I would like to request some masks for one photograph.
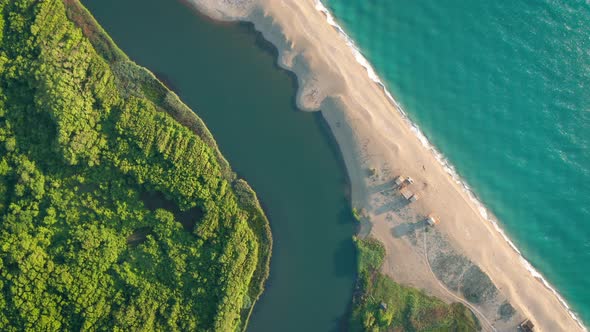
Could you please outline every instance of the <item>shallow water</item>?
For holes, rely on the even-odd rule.
[[[494,215],[524,255],[557,289],[586,323],[590,321],[590,216],[590,57],[590,5],[581,1],[475,1],[327,0],[325,3],[372,64],[396,99],[432,142],[450,161]]]
[[[355,266],[355,253],[351,238],[354,231],[354,224],[346,197],[346,175],[337,150],[332,143],[318,113],[302,113],[294,105],[295,81],[288,73],[276,67],[276,56],[250,26],[234,24],[216,24],[195,14],[179,2],[166,0],[88,0],[83,1],[115,41],[132,59],[156,73],[205,121],[234,170],[248,181],[257,193],[270,219],[274,240],[271,273],[266,292],[255,308],[249,327],[249,331],[337,331],[351,299]]]

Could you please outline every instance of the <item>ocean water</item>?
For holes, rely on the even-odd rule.
[[[584,1],[482,1],[323,0],[325,4],[372,65],[384,83],[411,119],[454,167],[492,214],[524,256],[562,296],[586,326],[590,321],[590,14],[590,5]]]

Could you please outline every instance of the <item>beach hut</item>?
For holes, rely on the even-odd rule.
[[[410,177],[404,177],[400,175],[401,176],[397,176],[394,180],[395,185],[401,188],[403,188],[414,183],[414,180]]]
[[[533,332],[534,330],[534,324],[529,319],[525,319],[519,326],[519,329],[524,332]]]
[[[432,214],[427,217],[426,221],[429,226],[434,226],[439,223],[439,220]]]
[[[408,188],[404,187],[405,188],[400,189],[400,193],[406,200],[410,200],[410,198],[414,195]]]

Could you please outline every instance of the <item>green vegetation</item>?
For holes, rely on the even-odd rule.
[[[385,249],[379,241],[372,239],[364,239],[354,238],[358,251],[358,276],[357,286],[353,300],[353,310],[351,320],[351,331],[477,331],[481,329],[476,318],[469,309],[459,303],[449,305],[414,288],[399,285],[379,272],[385,255]]]
[[[0,0],[0,331],[112,330],[117,331],[231,331],[242,330],[267,278],[271,244],[268,223],[253,192],[244,181],[236,179],[204,124],[148,71],[130,62],[76,0]],[[150,209],[146,196],[162,200]]]
[[[352,214],[355,220],[359,222],[361,221],[361,215],[357,208],[356,207],[352,209]]]

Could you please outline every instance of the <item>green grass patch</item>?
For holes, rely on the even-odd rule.
[[[382,264],[385,254],[385,250],[382,244],[378,241],[374,239],[360,239],[355,237],[355,242],[358,252],[358,264],[357,266],[359,275],[366,273],[370,274],[376,271],[378,271]]]
[[[480,326],[476,318],[470,310],[460,303],[448,304],[417,289],[401,285],[380,273],[380,269],[385,255],[384,247],[380,242],[374,239],[364,239],[354,238],[358,251],[358,274],[357,287],[353,299],[353,306],[350,324],[351,331],[480,331]]]
[[[360,222],[361,220],[361,214],[357,208],[356,207],[352,209],[352,213],[354,218],[355,218],[356,221]]]

